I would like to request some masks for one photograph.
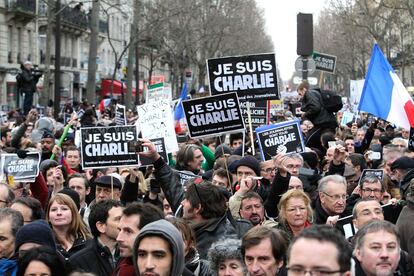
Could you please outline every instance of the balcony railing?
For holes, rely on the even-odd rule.
[[[36,1],[32,0],[8,0],[6,1],[7,5],[7,8],[11,11],[20,12],[30,14],[34,16],[36,12]]]

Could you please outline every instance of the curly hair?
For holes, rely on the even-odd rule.
[[[224,239],[215,242],[211,246],[208,252],[208,260],[210,264],[210,268],[213,275],[218,275],[219,269],[220,264],[227,260],[235,260],[239,261],[242,265],[243,273],[245,275],[247,274],[247,270],[243,260],[243,257],[241,253],[241,241],[237,239]]]

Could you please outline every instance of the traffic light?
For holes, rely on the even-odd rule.
[[[297,16],[297,54],[303,56],[308,56],[312,55],[313,51],[313,19],[312,14],[308,14],[300,13]]]

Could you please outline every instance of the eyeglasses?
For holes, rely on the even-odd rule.
[[[324,194],[333,199],[336,201],[343,200],[347,200],[349,196],[347,195],[331,195],[325,192],[323,192]]]
[[[271,173],[275,171],[277,169],[275,168],[269,168],[265,169],[260,170],[267,173]]]
[[[366,188],[362,189],[362,191],[367,193],[370,194],[373,192],[376,194],[382,193],[381,192],[381,190],[379,189],[375,189]]]
[[[302,267],[287,267],[285,268],[289,271],[289,275],[305,275],[308,273],[313,276],[320,276],[329,275],[337,273],[341,273],[344,272],[340,270],[334,271],[333,271],[322,269],[314,268],[316,269],[306,269]]]

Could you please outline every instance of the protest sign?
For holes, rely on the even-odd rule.
[[[156,149],[156,150],[164,160],[167,164],[168,162],[168,155],[166,151],[165,143],[164,138],[158,138],[156,139],[150,139],[151,142],[155,145]],[[148,166],[153,164],[153,161],[150,159],[144,156],[140,156],[140,166]]]
[[[341,122],[341,126],[346,126],[347,123],[352,122],[353,118],[354,118],[354,114],[352,112],[344,111],[342,117]]]
[[[408,147],[409,150],[414,151],[414,128],[410,128],[410,132],[409,136]]]
[[[1,175],[0,179],[4,179],[7,176],[13,176],[13,180],[26,180],[35,178],[39,175],[40,153],[38,152],[28,152],[24,158],[20,158],[17,154],[1,154],[1,170],[0,175]]]
[[[240,101],[253,101],[275,99],[279,99],[279,95],[277,81],[277,74],[275,56],[274,52],[269,54],[262,54],[243,56],[237,56],[220,58],[208,59],[207,63],[210,88],[212,95],[216,95],[231,92],[237,92]]]
[[[269,122],[269,116],[268,101],[258,101],[256,102],[244,102],[240,103],[240,106],[245,126],[246,125],[248,125],[248,114],[247,105],[251,106],[250,107],[250,111],[252,127],[256,128],[262,125],[267,125]]]
[[[118,104],[116,105],[115,118],[115,122],[117,126],[122,126],[127,125],[126,113],[126,109],[125,105]]]
[[[184,110],[190,137],[195,138],[226,133],[244,131],[244,127],[243,118],[241,114],[238,98],[236,93],[227,93],[221,95],[182,101],[182,105]]]
[[[183,171],[173,170],[175,171],[178,178],[182,186],[186,186],[188,181],[189,181],[195,178],[201,178],[200,176],[196,175],[193,173],[189,171]]]
[[[359,180],[359,185],[361,184],[361,180],[365,177],[369,176],[373,176],[377,177],[380,181],[382,181],[384,176],[384,171],[381,169],[364,169]]]
[[[163,137],[165,141],[167,153],[178,151],[178,144],[176,139],[176,135],[175,131],[174,126],[173,114],[171,109],[170,102],[163,100],[151,102],[136,107],[139,115],[138,120],[142,134],[143,138],[154,139]]]
[[[256,129],[256,133],[259,143],[261,154],[263,160],[271,160],[273,156],[277,155],[278,153],[282,153],[286,154],[303,152],[305,147],[304,144],[300,127],[300,123],[299,120],[292,120],[271,125],[267,126],[263,126]]]
[[[336,63],[336,61],[337,57],[335,56],[325,54],[314,52],[313,55],[313,59],[315,62],[315,66],[316,70],[317,70],[333,74],[335,73]]]
[[[168,101],[169,103],[172,99],[172,91],[170,87],[165,87],[164,83],[158,83],[156,84],[150,85],[146,94],[146,103],[148,103],[152,101],[157,101],[162,99]]]
[[[351,107],[353,112],[358,112],[358,107],[362,93],[362,92],[364,85],[365,80],[350,80],[350,97],[349,99]]]
[[[138,166],[139,162],[139,158],[137,154],[128,150],[128,142],[137,141],[137,130],[135,126],[113,126],[109,127],[102,127],[82,128],[80,129],[81,141],[81,147],[82,165],[83,169],[90,168],[120,167],[127,166]]]

